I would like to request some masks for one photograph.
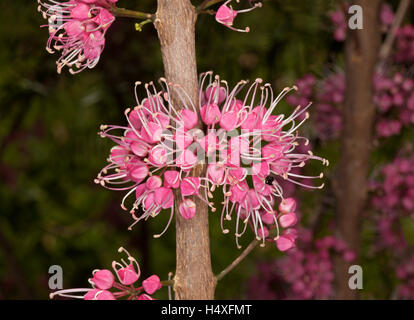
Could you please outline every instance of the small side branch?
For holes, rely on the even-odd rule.
[[[407,12],[410,6],[411,0],[401,0],[398,8],[396,13],[394,21],[387,35],[385,40],[380,49],[379,58],[379,68],[383,67],[391,52],[396,36],[396,30],[400,27]]]
[[[162,281],[161,282],[162,286],[166,286],[170,287],[174,286],[174,280],[164,280]]]
[[[153,14],[136,11],[123,8],[114,8],[110,11],[117,17],[124,17],[137,19],[144,20],[148,20],[154,21],[155,17],[155,15]]]
[[[225,276],[231,271],[256,247],[256,245],[260,242],[256,240],[253,240],[245,250],[241,253],[239,257],[238,257],[227,267],[216,276],[217,281],[221,280],[224,276]]]

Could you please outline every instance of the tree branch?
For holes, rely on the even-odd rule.
[[[161,284],[164,286],[174,286],[174,280],[165,280],[161,281]]]
[[[396,13],[394,21],[387,35],[385,40],[380,49],[379,54],[379,69],[382,69],[385,63],[391,52],[396,36],[396,30],[400,27],[407,12],[410,6],[411,0],[401,0],[398,8]]]
[[[155,17],[155,15],[153,14],[136,11],[123,8],[118,8],[116,7],[110,10],[116,17],[124,17],[138,19],[145,20],[149,19],[152,21],[154,21]]]
[[[255,239],[249,245],[240,255],[239,257],[238,257],[228,266],[216,276],[217,281],[219,281],[231,271],[256,247],[256,245],[260,242]]]
[[[183,198],[178,189],[175,193],[176,239],[176,267],[174,289],[177,299],[182,300],[199,299],[197,300],[214,299],[216,280],[211,267],[210,243],[208,221],[209,214],[207,204],[195,196],[193,199],[197,208],[196,216],[189,220],[184,219],[179,213],[178,207]],[[154,24],[157,30],[161,45],[162,56],[166,79],[170,82],[180,85],[186,92],[194,105],[198,107],[198,81],[195,46],[195,25],[197,17],[196,10],[189,0],[158,0],[158,7]],[[205,176],[206,164],[200,163],[193,168],[190,174],[195,177]],[[182,104],[177,93],[171,92],[171,99],[175,108],[180,108]],[[202,127],[201,120],[198,126]]]
[[[342,112],[343,120],[343,127],[341,141],[340,159],[333,187],[337,200],[337,236],[345,241],[349,248],[359,255],[361,247],[361,234],[362,216],[367,198],[368,188],[367,184],[372,143],[372,134],[375,115],[375,106],[373,102],[373,78],[378,56],[378,50],[380,46],[380,35],[379,16],[382,0],[355,0],[354,3],[361,6],[364,11],[364,29],[348,30],[345,46],[346,76],[346,91],[344,105]],[[357,291],[349,289],[348,282],[349,278],[348,271],[350,264],[341,257],[335,258],[336,285],[336,299],[357,299]]]

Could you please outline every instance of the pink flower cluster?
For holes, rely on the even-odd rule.
[[[323,140],[328,140],[337,138],[342,129],[342,119],[340,110],[340,106],[343,102],[345,93],[345,81],[343,73],[333,73],[327,77],[319,84],[313,75],[307,74],[297,81],[298,90],[294,95],[290,95],[286,100],[290,105],[295,106],[304,101],[315,101],[315,118],[313,122],[319,138]]]
[[[232,30],[240,32],[249,32],[250,30],[248,26],[244,29],[238,29],[234,27],[233,28],[233,24],[234,20],[239,13],[243,13],[248,12],[254,10],[254,9],[262,6],[262,2],[258,2],[253,4],[252,3],[250,8],[242,10],[234,10],[231,5],[228,4],[233,0],[229,0],[220,6],[215,15],[215,18],[217,22],[224,25]],[[240,0],[236,0],[237,3]]]
[[[39,4],[38,10],[42,13],[44,18],[48,20],[49,36],[46,48],[48,52],[53,53],[60,50],[61,55],[57,62],[57,72],[60,73],[63,67],[67,66],[72,74],[80,72],[86,68],[91,68],[95,67],[99,60],[105,45],[105,34],[115,19],[110,10],[114,8],[115,4],[118,0],[70,0],[66,2],[59,2],[51,0],[38,0]]]
[[[409,64],[414,62],[414,29],[413,25],[409,24],[397,30],[396,39],[396,45],[397,51],[395,57],[396,62],[401,63],[407,63]]]
[[[383,75],[376,74],[374,78],[374,86],[375,90],[374,101],[376,103],[378,111],[378,117],[376,125],[376,132],[379,137],[389,137],[400,133],[402,127],[414,124],[414,81],[410,76],[406,76],[402,73],[398,72],[392,77],[387,77]]]
[[[146,98],[140,102],[136,93],[137,107],[125,110],[128,126],[102,125],[100,135],[111,139],[118,144],[113,148],[108,159],[109,164],[101,170],[95,182],[109,189],[128,191],[121,205],[126,210],[125,202],[130,195],[136,195],[131,210],[132,217],[136,220],[131,227],[140,220],[156,216],[164,209],[170,209],[170,219],[162,233],[154,236],[160,237],[167,229],[172,219],[176,199],[180,215],[186,219],[192,219],[196,213],[196,204],[191,197],[197,197],[204,202],[215,212],[217,204],[211,201],[216,188],[221,186],[224,199],[222,203],[221,226],[224,233],[230,232],[223,225],[224,220],[230,221],[234,215],[236,222],[235,234],[238,247],[238,238],[244,234],[248,225],[252,228],[257,239],[275,242],[281,251],[289,249],[294,245],[295,233],[291,227],[296,223],[295,200],[284,198],[281,182],[285,181],[313,189],[322,188],[324,184],[317,186],[303,183],[303,180],[322,178],[322,174],[315,176],[306,176],[295,173],[295,168],[301,168],[311,159],[319,160],[328,166],[328,161],[313,155],[311,151],[302,154],[297,147],[303,140],[306,145],[308,140],[297,135],[297,130],[308,117],[306,110],[309,106],[296,108],[290,116],[272,114],[278,103],[293,88],[286,88],[275,97],[271,86],[258,79],[248,87],[246,95],[240,99],[236,98],[246,85],[248,81],[241,81],[232,89],[228,88],[227,82],[209,72],[201,74],[198,107],[194,106],[186,92],[179,86],[160,80],[163,90],[159,92],[152,83],[145,85]],[[193,169],[207,163],[205,177],[191,175]],[[173,95],[180,100],[180,110],[169,98]],[[281,199],[278,214],[275,209],[277,199]],[[173,190],[179,190],[179,198],[174,199]],[[270,236],[270,229],[275,229],[276,234]],[[120,135],[113,134],[115,130],[121,131]],[[287,229],[282,234],[280,227]]]
[[[396,72],[393,76],[381,75],[377,73],[374,77],[374,101],[378,110],[375,127],[377,136],[381,138],[386,138],[400,133],[403,126],[408,126],[414,124],[414,82],[409,76],[401,72]],[[297,82],[298,88],[297,93],[288,97],[287,101],[290,105],[295,106],[301,102],[313,100],[315,103],[315,112],[314,123],[318,136],[323,140],[328,140],[337,138],[341,132],[342,126],[342,119],[340,110],[344,101],[345,89],[345,78],[343,73],[339,72],[330,75],[318,84],[314,76],[310,75],[306,75]]]
[[[410,300],[414,300],[414,255],[410,255],[410,256],[403,260],[402,263],[397,266],[396,271],[397,278],[401,281],[397,288],[396,297],[398,299]]]
[[[162,287],[161,281],[157,275],[153,275],[144,280],[140,286],[135,286],[140,277],[140,270],[138,262],[122,247],[117,252],[125,252],[128,257],[127,261],[121,259],[122,263],[114,261],[112,264],[113,272],[107,269],[98,269],[93,271],[92,276],[88,281],[92,288],[81,288],[67,289],[56,291],[50,294],[51,300],[56,296],[89,300],[114,300],[126,298],[129,300],[155,300],[150,296]],[[115,279],[114,272],[116,276]]]
[[[346,31],[348,27],[348,21],[343,10],[339,9],[334,12],[330,14],[330,18],[335,28],[334,35],[334,39],[339,42],[343,42],[346,38]],[[382,31],[385,32],[389,29],[392,24],[394,20],[394,13],[390,5],[384,3],[381,8],[380,18],[382,25]]]
[[[377,239],[372,248],[375,252],[382,251],[389,252],[390,262],[390,266],[395,269],[396,275],[400,282],[392,298],[405,299],[414,299],[414,258],[412,247],[407,241],[404,233],[403,226],[405,218],[410,219],[414,210],[414,157],[407,157],[397,156],[392,162],[383,166],[380,171],[381,175],[369,183],[372,191],[371,202],[376,211],[373,220],[376,224]]]
[[[348,250],[344,242],[332,236],[326,236],[316,240],[312,240],[313,236],[310,230],[305,229],[300,231],[300,238],[299,245],[294,249],[288,252],[286,256],[279,260],[276,260],[271,263],[262,263],[258,265],[259,274],[251,278],[249,284],[248,298],[253,299],[286,299],[291,300],[326,299],[333,298],[334,288],[333,282],[334,278],[333,254],[341,254],[346,261],[352,261],[356,258],[353,251]]]
[[[378,210],[386,213],[401,212],[408,214],[414,210],[414,158],[407,158],[397,157],[393,162],[386,165],[381,169],[381,171],[383,178],[381,182],[372,182],[370,186],[374,189],[375,193],[372,197],[372,205]]]

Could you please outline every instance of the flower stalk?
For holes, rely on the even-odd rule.
[[[110,11],[117,17],[122,17],[138,19],[145,20],[149,19],[150,21],[154,21],[155,17],[155,15],[153,14],[137,11],[132,10],[123,8],[119,8],[115,7]]]

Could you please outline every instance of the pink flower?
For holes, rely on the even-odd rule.
[[[194,111],[186,109],[182,109],[180,112],[182,119],[182,120],[184,124],[184,128],[187,130],[189,130],[195,127],[198,123],[198,119],[197,115]]]
[[[101,126],[100,136],[112,139],[117,146],[112,149],[108,162],[94,181],[107,189],[128,191],[120,204],[126,211],[126,200],[133,196],[130,212],[134,221],[130,228],[140,221],[156,216],[165,209],[170,209],[170,217],[164,230],[154,237],[160,237],[167,229],[173,217],[175,201],[178,201],[179,214],[186,219],[192,219],[196,213],[195,197],[207,204],[212,212],[216,211],[213,193],[219,186],[223,193],[223,208],[220,218],[222,232],[230,232],[224,226],[224,221],[236,221],[236,245],[249,226],[257,239],[272,242],[280,236],[280,232],[294,239],[289,230],[279,230],[292,227],[296,222],[295,199],[284,197],[284,184],[291,183],[312,189],[322,188],[323,184],[315,186],[301,181],[312,179],[320,179],[323,175],[311,176],[300,175],[297,170],[311,160],[317,160],[327,165],[328,161],[310,153],[310,146],[299,149],[308,140],[299,136],[297,130],[309,116],[307,109],[311,106],[297,107],[289,116],[275,115],[275,109],[280,100],[296,88],[286,88],[277,96],[269,84],[264,84],[262,79],[257,79],[245,89],[247,81],[241,81],[230,90],[227,83],[211,72],[200,75],[199,101],[197,107],[188,101],[186,92],[178,85],[167,83],[165,79],[161,79],[162,91],[158,91],[153,84],[147,84],[147,97],[141,101],[137,98],[136,108],[125,110],[127,126]],[[207,162],[206,176],[194,177],[192,169]],[[175,106],[169,98],[174,93],[180,99],[180,106]],[[279,215],[274,212],[280,201]],[[202,122],[207,126],[203,132]],[[226,116],[228,121],[220,121]],[[313,83],[311,78],[305,82]],[[176,189],[175,198],[172,189]],[[200,116],[195,112],[200,109]]]
[[[286,213],[288,214],[281,215],[279,219],[280,226],[281,226],[284,228],[288,228],[294,226],[297,222],[297,218],[295,213]]]
[[[150,295],[161,288],[161,281],[157,275],[153,275],[142,282],[142,286],[134,286],[140,276],[140,269],[136,259],[131,256],[122,246],[118,251],[127,253],[128,263],[122,259],[122,264],[115,261],[111,264],[119,281],[116,281],[112,272],[106,269],[93,271],[93,276],[88,280],[93,288],[81,288],[67,289],[56,291],[50,294],[51,299],[57,296],[82,299],[87,300],[115,300],[125,297],[129,300],[154,300]]]
[[[86,68],[93,68],[98,62],[105,45],[105,34],[115,19],[114,15],[110,11],[114,6],[117,1],[111,0],[97,0],[93,1],[77,0],[72,0],[65,2],[57,2],[50,0],[39,0],[39,5],[38,9],[48,21],[49,37],[46,48],[48,52],[53,53],[56,51],[61,51],[61,56],[57,61],[57,72],[60,73],[63,67],[67,66],[72,74],[80,72]]]
[[[111,288],[113,284],[115,279],[114,276],[111,271],[105,269],[103,270],[97,270],[93,273],[93,277],[89,280],[96,288],[106,290]]]
[[[279,211],[283,213],[290,213],[295,211],[296,207],[296,201],[292,198],[285,198],[287,199],[283,199],[279,206]]]
[[[121,263],[114,261],[113,260],[112,266],[115,271],[118,278],[121,284],[126,285],[131,285],[137,281],[139,279],[140,275],[140,269],[138,263],[135,258],[134,258],[130,255],[128,251],[121,247],[118,251],[119,252],[125,252],[128,256],[129,263],[126,263],[123,259]]]
[[[181,182],[181,194],[182,196],[186,196],[197,195],[199,192],[200,184],[200,180],[199,178],[191,177],[187,177],[189,178],[184,178]]]
[[[164,174],[164,183],[166,187],[168,187],[176,189],[180,186],[180,182],[179,173],[178,171],[166,171]]]
[[[162,285],[160,280],[158,276],[157,275],[153,275],[151,276],[142,282],[143,287],[146,292],[151,295],[152,294],[158,290],[161,289]]]
[[[179,206],[179,211],[182,217],[186,219],[190,219],[194,217],[196,213],[196,204],[190,199],[185,199]]]
[[[229,0],[227,1],[221,5],[217,11],[215,17],[216,21],[222,24],[235,31],[244,32],[249,32],[250,30],[248,26],[244,29],[238,29],[233,27],[233,24],[234,20],[239,13],[242,13],[251,11],[258,7],[261,7],[262,5],[260,2],[255,4],[250,8],[243,10],[234,10],[231,6],[227,5],[233,0]]]
[[[293,237],[289,235],[282,235],[276,240],[276,244],[278,249],[283,252],[288,250],[294,247],[295,245],[295,241]]]

